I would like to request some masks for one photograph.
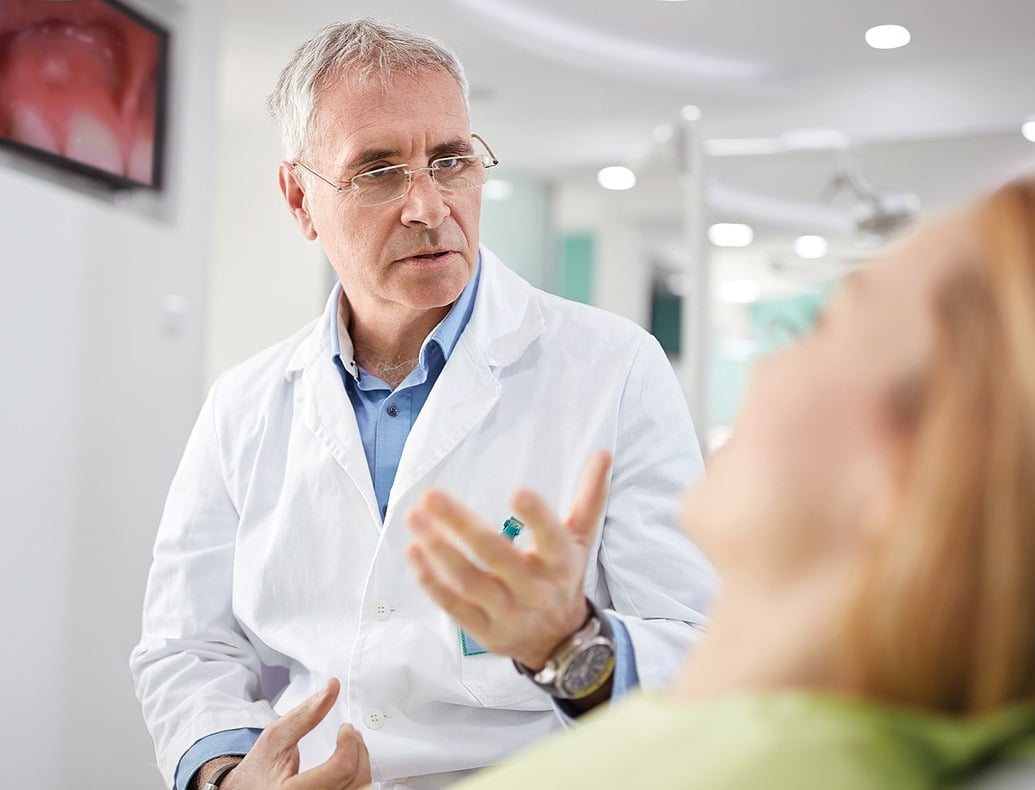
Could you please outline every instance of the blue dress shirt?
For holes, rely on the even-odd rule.
[[[480,263],[473,276],[456,301],[450,311],[425,340],[420,349],[417,365],[393,391],[389,384],[359,367],[348,353],[342,358],[342,328],[338,324],[338,315],[334,313],[329,329],[332,355],[341,373],[345,387],[353,407],[382,519],[385,515],[391,489],[408,435],[468,322],[472,313],[480,275]]]
[[[480,259],[475,273],[447,315],[425,340],[421,347],[417,365],[394,391],[387,383],[360,368],[354,360],[342,342],[343,327],[339,326],[338,313],[333,311],[328,329],[333,358],[341,373],[344,386],[353,407],[382,519],[386,513],[390,493],[407,437],[433,387],[454,349],[472,314],[479,281],[481,264]],[[179,761],[175,777],[176,790],[185,790],[196,772],[207,761],[220,756],[246,754],[262,732],[258,728],[245,728],[214,733],[195,742]],[[608,615],[616,637],[616,659],[612,695],[615,699],[639,684],[631,641],[625,626],[616,618]],[[342,287],[338,283],[334,292],[339,295]]]

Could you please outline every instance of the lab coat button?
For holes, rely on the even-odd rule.
[[[387,413],[392,417],[396,417],[399,412],[398,408],[395,404],[391,404],[387,409]]]
[[[389,619],[391,612],[391,607],[389,603],[384,601],[377,601],[372,608],[372,615],[375,620],[382,621]]]
[[[384,712],[377,708],[370,708],[363,715],[364,721],[367,727],[374,730],[379,729],[383,726],[385,718]]]

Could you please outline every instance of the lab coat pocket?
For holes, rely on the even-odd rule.
[[[458,643],[457,651],[461,664],[461,674],[463,685],[481,706],[533,711],[550,709],[549,697],[523,676],[518,673],[510,659],[489,653],[467,656],[463,655]]]

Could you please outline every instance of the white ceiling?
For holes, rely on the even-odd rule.
[[[657,126],[674,121],[683,105],[700,106],[705,138],[777,138],[809,129],[834,129],[845,137],[870,180],[878,186],[916,191],[926,208],[941,207],[1035,159],[1035,146],[1019,136],[1020,123],[1035,110],[1031,76],[1035,71],[1035,2],[1031,0],[983,0],[979,3],[944,0],[783,0],[687,0],[348,0],[225,0],[223,111],[228,122],[255,123],[263,98],[294,46],[319,26],[349,15],[388,19],[433,35],[459,51],[472,85],[472,120],[507,166],[589,183],[599,165],[639,161]],[[836,151],[822,150],[710,159],[708,177],[734,193],[745,192],[817,204],[839,158]],[[865,29],[883,23],[903,24],[913,32],[912,44],[900,50],[874,51],[864,44]],[[629,199],[629,210],[659,210],[665,201]]]

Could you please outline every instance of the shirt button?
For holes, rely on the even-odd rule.
[[[375,620],[382,621],[389,619],[391,612],[391,607],[389,603],[384,601],[377,601],[372,608],[372,615]]]
[[[396,417],[399,412],[397,405],[393,403],[387,409],[387,413],[392,417]]]
[[[365,723],[368,728],[376,730],[381,728],[384,724],[385,716],[383,712],[377,708],[370,708],[364,713],[363,718]]]

